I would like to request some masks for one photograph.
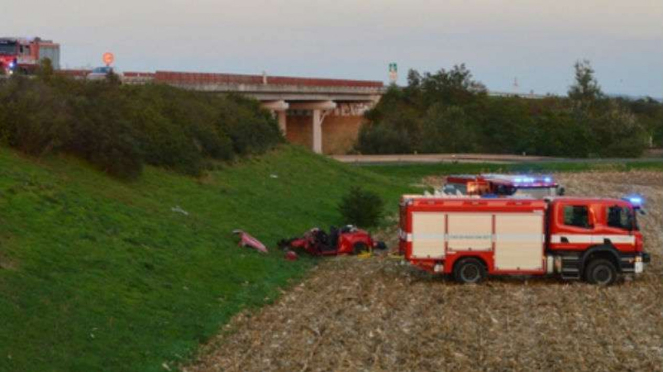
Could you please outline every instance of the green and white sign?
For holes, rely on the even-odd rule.
[[[397,82],[398,78],[398,68],[397,63],[390,63],[389,66],[389,78],[390,82],[395,84]]]

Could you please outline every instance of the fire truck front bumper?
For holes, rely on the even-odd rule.
[[[650,254],[644,252],[634,258],[634,272],[635,274],[639,274],[643,273],[645,265],[650,263],[651,262],[651,258]]]

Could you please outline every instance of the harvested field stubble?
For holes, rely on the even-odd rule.
[[[304,282],[287,292],[274,304],[255,314],[244,313],[236,317],[217,338],[205,347],[199,359],[185,371],[300,371],[359,370],[382,371],[483,370],[614,371],[628,370],[659,371],[663,368],[663,265],[663,173],[632,172],[628,173],[587,173],[558,176],[571,195],[593,195],[618,197],[635,191],[645,196],[648,215],[640,217],[648,251],[652,253],[653,262],[642,276],[608,288],[600,288],[579,282],[565,282],[555,279],[494,278],[481,285],[458,286],[449,280],[428,275],[383,255],[363,260],[352,256],[325,260]]]

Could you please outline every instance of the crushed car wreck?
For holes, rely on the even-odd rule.
[[[374,249],[385,249],[386,247],[383,242],[374,241],[371,235],[366,231],[349,225],[339,229],[333,226],[330,229],[329,234],[323,230],[318,228],[313,228],[308,231],[301,237],[282,240],[278,242],[278,246],[283,249],[302,250],[314,256],[327,256],[351,254],[359,254],[368,252]]]

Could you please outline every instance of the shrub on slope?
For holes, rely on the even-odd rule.
[[[0,84],[0,141],[25,153],[39,155],[65,152],[84,159],[110,174],[123,178],[137,178],[144,164],[159,166],[197,176],[208,167],[208,160],[231,160],[237,156],[263,153],[283,141],[276,121],[254,101],[238,96],[212,96],[161,85],[123,86],[107,82],[82,82],[61,77],[41,76],[35,80],[16,76]]]

